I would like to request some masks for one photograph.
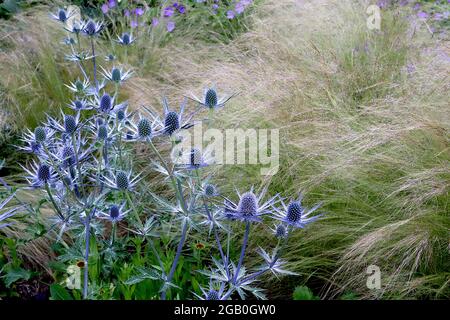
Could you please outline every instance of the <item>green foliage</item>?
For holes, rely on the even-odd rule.
[[[319,297],[314,295],[311,289],[306,286],[299,286],[295,288],[293,295],[293,300],[320,300],[320,298]]]
[[[9,18],[18,12],[19,12],[21,3],[25,1],[13,0],[4,0],[0,5],[0,18],[7,19]]]

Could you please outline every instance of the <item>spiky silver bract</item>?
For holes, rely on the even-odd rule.
[[[10,202],[14,198],[15,194],[16,193],[13,193],[7,197],[0,202],[0,230],[9,226],[13,223],[15,222],[11,221],[7,220],[7,219],[11,218],[17,214],[18,214],[21,207],[17,206],[12,206]]]

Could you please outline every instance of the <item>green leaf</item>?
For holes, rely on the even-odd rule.
[[[8,271],[6,273],[3,277],[5,285],[9,288],[11,284],[19,280],[29,280],[32,274],[31,272],[22,268],[16,268]]]
[[[147,279],[156,280],[161,279],[161,277],[159,273],[155,270],[151,269],[138,268],[138,274],[134,276],[133,276],[123,283],[127,285],[131,285],[139,283]]]
[[[312,290],[306,286],[300,286],[296,287],[294,292],[293,295],[293,300],[317,300],[320,298],[313,294]]]
[[[58,284],[52,284],[50,287],[51,300],[73,300],[72,296],[70,294],[65,288]]]

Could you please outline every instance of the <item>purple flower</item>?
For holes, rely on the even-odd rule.
[[[139,25],[138,24],[137,20],[132,20],[130,24],[131,28],[135,28]]]
[[[408,73],[409,74],[413,73],[415,71],[415,67],[414,64],[407,64],[406,69]]]
[[[418,3],[416,3],[413,8],[415,10],[419,10],[421,7],[422,6]]]
[[[174,8],[171,6],[169,7],[164,8],[163,13],[164,17],[171,17],[174,13]]]
[[[177,8],[178,7],[178,3],[176,1],[173,5],[174,8]]]
[[[137,8],[134,10],[134,14],[137,16],[141,16],[145,13],[144,12],[143,8],[139,8],[141,7]]]
[[[109,0],[108,3],[108,5],[110,9],[116,7],[116,0]]]
[[[167,24],[167,30],[168,32],[172,32],[175,28],[175,22],[171,21],[170,20]]]
[[[427,19],[428,17],[428,13],[424,12],[425,11],[421,11],[417,13],[417,17],[423,19]]]
[[[238,2],[235,6],[235,12],[238,14],[240,14],[244,12],[245,8],[245,6],[240,2]]]
[[[127,9],[124,10],[124,15],[125,17],[129,17],[130,15],[130,11]]]
[[[151,25],[154,27],[156,27],[159,23],[159,19],[155,17],[151,19],[153,20],[152,21]]]
[[[102,9],[103,14],[107,14],[109,10],[109,8],[108,4],[104,3],[106,4],[103,4],[101,7],[101,11]]]
[[[433,18],[435,19],[433,20],[439,21],[443,19],[444,15],[441,13],[435,13]]]
[[[228,10],[226,14],[226,17],[229,19],[233,19],[235,16],[235,12],[232,10]]]
[[[178,8],[178,10],[180,14],[184,14],[186,11],[186,7],[183,5],[179,5]]]
[[[388,0],[378,0],[377,3],[378,7],[384,9],[382,8],[386,8],[388,5]]]

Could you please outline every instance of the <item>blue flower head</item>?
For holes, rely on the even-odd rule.
[[[120,44],[126,46],[130,45],[136,40],[133,36],[132,34],[125,32],[120,36],[118,36],[118,40],[115,41],[119,43]]]
[[[311,209],[307,210],[303,207],[301,202],[302,198],[301,194],[298,199],[290,201],[287,205],[283,202],[281,208],[276,208],[275,211],[274,218],[290,226],[297,228],[303,228],[310,223],[315,221],[320,218],[323,214],[316,215],[310,217],[310,215],[318,209],[321,205],[321,203],[317,204]]]
[[[96,36],[102,31],[103,27],[103,23],[101,22],[96,22],[93,20],[89,20],[86,22],[84,22],[81,28],[83,34],[84,34],[87,36],[92,37]]]
[[[267,188],[264,188],[262,192],[258,195],[254,194],[253,187],[250,191],[245,193],[241,195],[238,192],[239,198],[238,204],[234,203],[230,199],[226,198],[224,204],[224,213],[226,217],[232,220],[237,220],[249,222],[260,222],[263,215],[272,213],[272,209],[273,205],[277,202],[277,195],[271,198],[265,202],[262,202],[262,198],[266,195]]]
[[[219,97],[219,96],[215,87],[213,86],[214,87],[209,87],[205,88],[203,94],[202,98],[199,98],[192,94],[191,95],[190,99],[205,107],[209,109],[215,109],[223,107],[230,99],[236,95],[237,94],[234,94],[226,96]]]

